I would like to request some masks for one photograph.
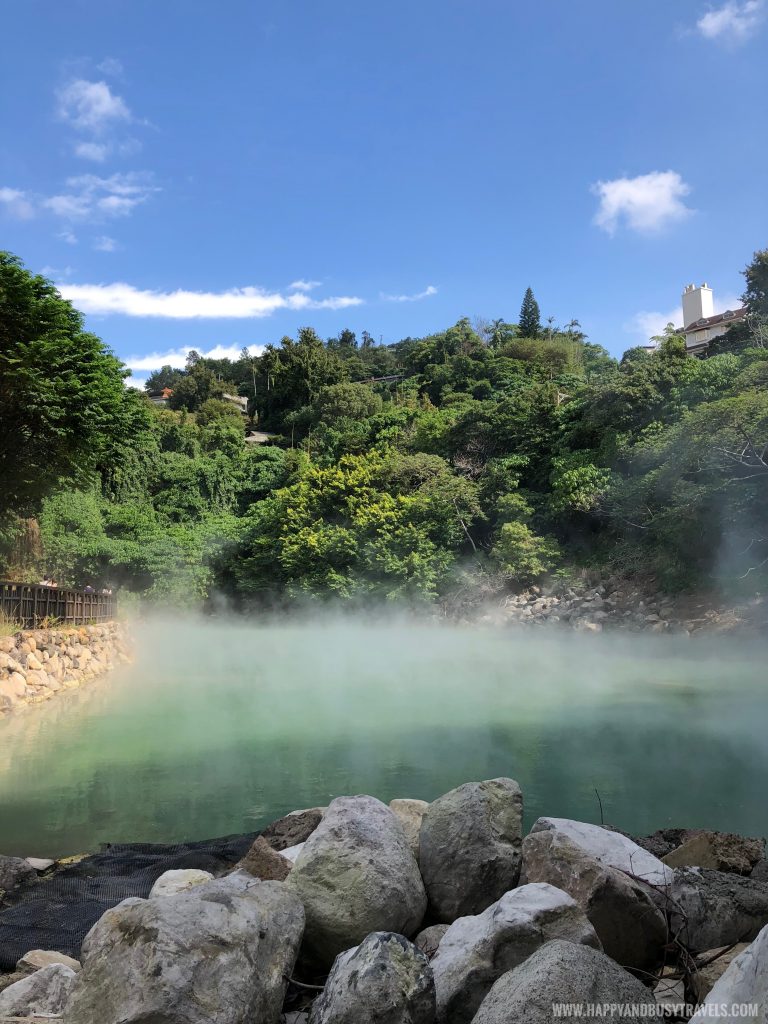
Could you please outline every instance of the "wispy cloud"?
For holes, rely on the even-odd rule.
[[[139,289],[126,283],[66,285],[61,286],[61,294],[86,313],[105,315],[117,314],[135,317],[150,317],[172,319],[242,319],[267,317],[279,310],[338,310],[362,304],[362,298],[351,296],[336,296],[320,299],[311,299],[305,292],[271,292],[255,287],[236,288],[221,292],[205,292],[182,290],[166,292]]]
[[[149,175],[141,173],[128,173],[101,177],[90,174],[67,178],[65,190],[58,194],[47,196],[11,188],[0,188],[0,199],[10,214],[18,218],[27,219],[46,211],[64,220],[94,222],[126,216],[137,206],[145,202],[159,190],[153,183]]]
[[[419,301],[437,294],[438,290],[435,286],[429,285],[423,291],[413,294],[400,294],[396,295],[383,293],[379,293],[382,301],[402,303]]]
[[[23,220],[33,218],[35,214],[34,204],[30,200],[25,192],[20,190],[7,187],[0,187],[0,203],[11,216],[17,219]]]
[[[656,171],[631,178],[626,177],[597,182],[590,190],[601,200],[593,222],[612,236],[621,223],[640,233],[655,233],[673,223],[683,220],[693,212],[682,200],[690,193],[690,187],[676,171]]]
[[[765,18],[766,8],[764,0],[747,0],[741,3],[730,0],[722,6],[709,10],[696,23],[697,31],[706,39],[733,44],[744,43],[755,33]]]
[[[57,92],[59,117],[79,131],[100,134],[118,122],[126,123],[132,121],[132,114],[122,97],[113,93],[109,85],[104,81],[90,81],[83,79],[75,79]]]
[[[109,154],[109,146],[103,142],[81,142],[76,144],[74,148],[75,155],[82,158],[96,162],[104,162]]]
[[[193,351],[206,358],[219,359],[227,358],[233,360],[238,359],[243,349],[247,349],[250,355],[257,356],[263,352],[265,346],[255,345],[244,346],[219,344],[209,349],[196,349],[190,346],[185,346],[147,354],[130,356],[124,360],[127,366],[134,372],[151,372],[167,365],[177,369],[184,368],[188,356]]]
[[[77,136],[73,144],[73,152],[76,157],[92,162],[101,163],[114,156],[128,156],[138,151],[141,147],[139,140],[126,134],[127,127],[146,123],[136,118],[123,97],[115,93],[105,80],[94,81],[78,76],[56,92],[57,114],[60,120],[70,126]],[[112,59],[107,59],[98,68],[105,74],[122,74],[122,65]]]
[[[116,251],[118,247],[118,244],[115,239],[106,235],[105,235],[94,238],[93,245],[94,250],[109,253]]]
[[[123,73],[123,64],[118,58],[107,57],[97,65],[97,70],[109,77],[120,77]]]
[[[320,287],[322,283],[321,281],[300,279],[291,283],[288,287],[288,291],[310,291]]]

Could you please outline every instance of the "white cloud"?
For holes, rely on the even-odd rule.
[[[51,196],[43,196],[10,188],[0,188],[0,202],[4,202],[10,213],[19,218],[27,219],[42,211],[48,211],[65,220],[98,221],[127,215],[137,206],[147,201],[151,195],[159,190],[146,174],[128,173],[102,177],[90,174],[73,177],[66,181],[67,191]]]
[[[106,143],[88,142],[80,142],[75,145],[74,150],[76,156],[96,162],[104,162],[109,152],[109,147]]]
[[[259,356],[264,350],[264,346],[256,345],[244,346],[219,344],[208,350],[186,346],[159,352],[142,355],[130,356],[123,361],[133,372],[137,371],[146,373],[157,370],[164,366],[169,365],[177,369],[184,368],[188,355],[193,351],[206,358],[219,359],[228,358],[236,361],[245,347],[252,356]]]
[[[117,122],[131,122],[131,112],[123,99],[112,92],[108,84],[103,81],[94,82],[83,79],[76,79],[58,92],[58,112],[61,119],[73,125],[77,130],[99,134]]]
[[[679,306],[667,312],[649,311],[643,311],[636,313],[624,327],[624,331],[637,337],[638,344],[646,344],[652,337],[662,335],[668,323],[672,323],[678,328],[682,323],[682,311]]]
[[[690,188],[678,173],[672,170],[663,172],[656,171],[631,178],[626,177],[597,182],[590,190],[600,198],[600,205],[594,220],[595,224],[612,235],[621,223],[640,233],[653,233],[688,216],[692,212],[682,200],[689,194]]]
[[[175,319],[239,319],[268,317],[279,309],[296,310],[342,309],[362,304],[363,300],[357,297],[339,296],[313,300],[303,292],[276,293],[253,287],[237,288],[221,292],[198,292],[183,290],[164,292],[138,289],[131,285],[119,282],[111,284],[61,285],[61,294],[86,313],[105,315],[118,314],[137,317],[151,317]]]
[[[57,234],[57,238],[67,243],[67,244],[74,245],[78,244],[78,238],[72,231],[66,230]]]
[[[34,205],[28,196],[28,194],[23,191],[7,187],[0,187],[0,202],[6,209],[9,214],[18,219],[29,219],[35,216],[35,212]]]
[[[315,280],[308,280],[300,279],[293,282],[287,287],[291,291],[310,291],[315,289],[323,283]]]
[[[765,0],[746,0],[742,3],[729,0],[723,6],[710,10],[697,21],[696,28],[704,38],[733,44],[744,43],[756,31],[763,19],[765,12]]]
[[[438,289],[434,286],[430,285],[425,289],[419,293],[411,294],[407,294],[393,295],[381,293],[380,298],[384,301],[401,303],[418,301],[432,296],[437,294]]]
[[[118,247],[117,241],[109,236],[104,235],[96,238],[93,242],[93,247],[96,251],[107,252],[107,253],[116,251]]]

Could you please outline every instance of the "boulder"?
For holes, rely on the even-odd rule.
[[[763,928],[753,942],[734,959],[713,987],[704,1002],[691,1019],[690,1024],[704,1024],[715,1017],[725,1024],[743,1024],[744,1020],[759,1021],[763,1024],[768,1020],[768,928]],[[745,1004],[756,1004],[758,1014],[747,1015],[738,1011]],[[722,1007],[727,1008],[725,1013],[719,1012]]]
[[[23,955],[16,964],[16,971],[24,975],[28,975],[53,964],[61,964],[68,967],[76,973],[80,971],[81,965],[79,961],[61,952],[41,950],[32,950]]]
[[[670,889],[671,906],[670,925],[673,931],[690,950],[700,951],[753,940],[768,921],[768,883],[735,874],[708,870],[678,869],[675,874],[675,880]]]
[[[437,952],[440,942],[450,926],[446,924],[436,924],[428,927],[419,932],[413,941],[417,948],[426,954],[430,960]]]
[[[384,804],[370,796],[338,797],[330,805],[320,824],[305,843],[284,885],[300,897],[306,912],[305,953],[319,965],[330,966],[339,953],[357,945],[372,931],[393,931],[408,936],[413,935],[422,921],[426,907],[426,896],[417,865],[400,822]]]
[[[636,867],[655,877],[656,865],[664,872],[673,873],[653,857],[653,863],[646,862],[621,846],[608,853],[601,842],[580,844],[575,837],[579,830],[561,831],[549,827],[531,833],[523,842],[523,877],[528,882],[546,882],[567,892],[582,908],[595,929],[606,953],[623,966],[644,970],[654,968],[668,939],[666,918],[655,904],[651,893],[645,885],[608,862],[623,863],[626,854]],[[640,850],[645,857],[652,856]]]
[[[655,1000],[643,984],[603,953],[595,949],[561,940],[555,940],[545,944],[521,964],[498,980],[483,1001],[472,1024],[549,1024],[560,1019],[553,1007],[559,1004],[574,1004],[580,1008],[579,1020],[603,1024],[607,1015],[599,1012],[604,1003],[637,1007],[637,1017],[655,1018],[656,1008]],[[597,1008],[597,1016],[587,1010],[590,1005]]]
[[[697,1000],[701,1002],[705,999],[715,984],[728,968],[733,960],[738,956],[748,947],[749,943],[738,943],[732,947],[728,946],[702,952],[697,959],[697,966],[692,978],[692,983]]]
[[[304,916],[300,901],[282,883],[257,881],[241,871],[173,895],[148,899],[129,898],[106,912],[86,936],[82,949],[83,967],[77,978],[64,1017],[65,1024],[210,1024],[277,1023],[302,936]]]
[[[310,1015],[310,1024],[428,1024],[435,1024],[435,991],[432,973],[427,957],[403,936],[390,932],[373,932],[360,945],[340,954],[335,961],[322,993],[314,1002]]]
[[[261,834],[273,849],[280,851],[305,842],[315,830],[322,819],[325,808],[313,808],[294,811],[268,825]]]
[[[168,896],[185,891],[194,887],[212,881],[214,876],[210,872],[197,869],[174,869],[166,871],[157,878],[153,885],[149,894],[150,899],[158,897]]]
[[[421,826],[424,815],[429,806],[428,802],[416,799],[401,798],[390,801],[389,807],[398,818],[402,824],[414,855],[417,859],[419,855],[419,839]]]
[[[271,847],[263,836],[259,836],[254,842],[246,855],[236,864],[236,869],[240,869],[259,879],[268,880],[283,881],[289,874],[293,866],[291,861]]]
[[[757,862],[750,873],[750,877],[756,880],[763,881],[768,881],[768,859],[763,858]]]
[[[429,900],[431,915],[439,922],[450,923],[462,916],[480,913],[517,884],[520,872],[523,798],[519,785],[507,777],[465,784],[440,797],[429,805],[423,819],[420,834],[419,864]]]
[[[7,707],[13,707],[23,702],[26,692],[26,681],[24,676],[19,672],[13,672],[6,678],[0,679],[0,708]]]
[[[594,824],[563,818],[541,817],[533,824],[531,834],[543,831],[557,831],[565,835],[590,857],[602,864],[619,870],[651,885],[662,887],[668,886],[674,880],[674,872],[653,855],[623,834]]]
[[[60,1015],[69,997],[77,975],[73,969],[65,965],[56,963],[44,967],[14,983],[0,992],[0,1017],[21,1018],[37,1015],[52,1016]]]
[[[479,915],[460,918],[448,928],[431,963],[435,981],[438,1024],[468,1024],[493,984],[503,974],[517,966],[543,944],[553,939],[560,939],[601,949],[599,939],[581,907],[566,893],[546,883],[531,883],[509,892]]]
[[[33,882],[37,877],[37,872],[25,859],[0,855],[0,890],[10,891],[20,884]]]

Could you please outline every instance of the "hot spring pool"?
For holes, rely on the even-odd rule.
[[[387,801],[395,796],[431,798],[463,782],[504,775],[515,777],[523,787],[528,822],[543,813],[600,821],[599,792],[606,821],[637,834],[670,825],[705,826],[751,834],[768,833],[768,694],[765,651],[736,640],[586,637],[393,623],[375,625],[332,620],[307,624],[224,625],[212,622],[154,622],[135,626],[137,662],[111,676],[0,720],[0,853],[56,857],[95,849],[100,842],[175,841],[250,831],[292,809],[323,804],[338,794],[369,793]]]

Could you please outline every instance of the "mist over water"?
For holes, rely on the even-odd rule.
[[[763,783],[768,765],[765,649],[722,638],[692,641],[671,637],[589,637],[538,630],[531,632],[329,618],[324,620],[225,624],[214,620],[156,621],[136,625],[136,663],[101,680],[0,721],[0,853],[60,856],[94,849],[102,842],[171,842],[253,830],[292,809],[326,803],[336,795],[365,792],[386,800],[399,796],[431,799],[462,782],[504,775],[515,777],[523,788],[528,823],[543,813],[600,821],[599,791],[606,821],[637,834],[670,825],[705,826],[757,835],[768,832],[768,816]]]

